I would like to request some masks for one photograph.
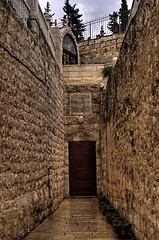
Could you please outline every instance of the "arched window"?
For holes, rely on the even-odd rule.
[[[74,41],[72,37],[70,36],[72,35],[66,34],[63,39],[63,54],[62,59],[63,65],[76,64],[78,64],[78,58],[77,49]]]

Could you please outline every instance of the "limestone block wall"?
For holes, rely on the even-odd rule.
[[[75,85],[80,83],[85,84],[90,84],[103,83],[107,81],[102,78],[102,76],[101,71],[104,66],[104,64],[87,64],[83,65],[64,65],[63,68],[63,79],[64,83],[66,82],[75,84]]]
[[[1,194],[1,222],[2,226],[0,234],[0,239],[10,240],[11,239],[20,239],[36,226],[40,222],[55,210],[64,198],[64,177],[63,173],[64,167],[64,136],[63,113],[63,88],[59,68],[46,43],[40,31],[38,36],[30,31],[17,17],[13,9],[6,4],[4,0],[0,2],[0,19],[4,19],[0,23],[0,67],[1,85],[0,106],[1,118],[0,122],[1,128]]]
[[[71,65],[73,66],[67,65],[63,66],[64,91],[64,104],[65,126],[65,183],[66,195],[69,196],[69,170],[68,141],[96,141],[96,161],[97,189],[97,193],[101,192],[101,133],[100,128],[101,106],[101,88],[104,83],[101,74],[101,69],[103,66],[102,64],[98,65],[90,65]],[[92,110],[88,113],[84,112],[80,114],[71,114],[70,107],[71,103],[70,98],[72,94],[90,94],[91,98]],[[78,118],[81,114],[84,118],[84,123],[81,124],[78,122]]]
[[[154,240],[159,239],[159,159],[159,67],[159,27],[158,23],[159,9],[159,0],[153,0],[151,1],[145,0],[141,1],[136,15],[132,20],[122,45],[119,58],[115,67],[113,75],[108,81],[106,100],[106,160],[103,169],[103,174],[105,177],[103,180],[103,191],[118,209],[124,217],[126,217],[133,225],[133,229],[138,240]]]
[[[123,32],[119,34],[115,34],[108,36],[101,37],[94,39],[87,40],[80,42],[78,46],[79,46],[80,59],[81,63],[88,64],[97,64],[114,65],[115,62],[118,57],[120,49],[124,36]]]

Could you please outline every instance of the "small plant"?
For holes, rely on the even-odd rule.
[[[112,72],[113,67],[111,66],[106,66],[102,69],[101,73],[103,77],[104,78],[109,77]]]
[[[113,226],[115,227],[126,228],[130,228],[132,225],[130,223],[123,219],[115,219],[113,222]]]
[[[107,212],[115,213],[117,211],[114,209],[115,208],[110,205],[107,205],[105,209],[106,209]]]
[[[129,239],[131,236],[129,234],[130,229],[132,225],[130,223],[123,219],[117,219],[113,221],[113,227],[115,228],[115,232],[119,235],[119,237],[123,239],[124,238],[125,240],[125,238]]]
[[[118,212],[116,211],[112,212],[108,212],[107,215],[107,216],[112,218],[113,220],[121,218],[120,217],[120,216]]]
[[[120,216],[119,212],[117,211],[105,197],[100,197],[99,200],[99,207],[104,215],[106,215],[107,221],[114,227],[115,231],[119,236],[119,238],[123,239],[124,238],[129,239],[131,238],[130,229],[132,225],[133,224],[131,224]]]
[[[120,216],[118,212],[116,211],[114,212],[108,212],[106,213],[107,221],[112,224],[114,220],[119,219],[120,219]]]
[[[107,212],[114,212],[114,210],[115,210],[106,198],[104,197],[105,198],[100,198],[99,201],[99,207],[102,211],[103,215],[106,215]]]
[[[111,208],[111,206],[109,202],[108,202],[106,198],[104,198],[100,200],[99,203],[99,207],[104,210],[109,210],[107,209]]]

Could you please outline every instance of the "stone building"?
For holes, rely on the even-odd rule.
[[[149,0],[134,1],[129,24],[125,35],[119,34],[86,40],[77,44],[75,38],[67,24],[64,28],[51,27],[47,13],[43,15],[37,0],[23,0],[15,1],[1,0],[0,5],[0,18],[4,20],[0,22],[0,47],[1,103],[2,120],[1,125],[2,147],[2,163],[1,167],[2,191],[1,207],[3,228],[0,238],[5,240],[14,239],[21,239],[44,219],[56,210],[64,198],[70,196],[83,196],[103,194],[108,197],[121,214],[133,224],[133,229],[138,240],[158,240],[159,218],[158,197],[158,149],[159,145],[158,134],[158,86],[158,21],[159,5],[158,0],[147,1]],[[104,66],[115,66],[111,79],[102,79],[101,71]]]

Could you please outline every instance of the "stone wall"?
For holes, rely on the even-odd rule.
[[[63,162],[64,158],[64,136],[63,113],[63,88],[61,80],[61,76],[59,68],[44,39],[40,31],[38,35],[27,29],[27,27],[17,18],[14,10],[6,4],[6,1],[2,0],[0,3],[0,17],[3,21],[0,21],[0,61],[1,93],[0,97],[1,103],[1,136],[2,140],[1,144],[1,178],[2,182],[1,189],[2,196],[1,201],[1,208],[2,226],[0,235],[0,239],[20,239],[57,208],[64,197],[64,177],[63,172],[64,166]]]
[[[64,83],[72,83],[76,85],[83,84],[87,84],[89,85],[99,83],[106,83],[106,80],[102,78],[102,76],[101,72],[104,66],[104,64],[88,64],[84,65],[64,65],[63,68],[63,79]]]
[[[101,131],[100,127],[101,109],[101,89],[104,84],[101,74],[101,68],[103,68],[102,64],[98,65],[76,65],[68,66],[68,65],[63,67],[63,76],[65,89],[64,92],[64,104],[65,126],[65,187],[67,196],[69,196],[69,170],[68,141],[96,141],[96,164],[97,186],[97,193],[101,192]],[[71,109],[71,103],[70,99],[73,94],[86,94],[91,95],[91,107],[90,111],[86,112],[82,112],[79,114],[78,112],[72,113],[70,107]],[[82,124],[78,122],[78,118],[83,115],[84,121]],[[106,80],[104,80],[104,81],[106,85]],[[75,109],[78,107],[77,105]]]
[[[114,65],[115,62],[118,57],[120,48],[124,37],[124,34],[122,33],[118,34],[115,34],[108,36],[101,37],[80,42],[79,44],[79,48],[80,56],[81,63],[88,64],[97,64]]]
[[[141,1],[136,15],[132,20],[122,45],[120,55],[111,78],[108,81],[106,100],[106,158],[103,170],[104,181],[103,182],[103,191],[121,213],[125,217],[133,224],[133,229],[138,240],[154,240],[159,239],[159,159],[159,27],[158,23],[159,19],[159,0],[145,0]]]

